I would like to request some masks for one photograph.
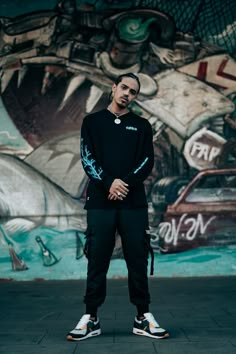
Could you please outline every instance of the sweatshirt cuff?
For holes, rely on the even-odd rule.
[[[103,184],[107,192],[109,192],[111,186],[114,180],[115,179],[109,176],[104,176],[103,180]]]

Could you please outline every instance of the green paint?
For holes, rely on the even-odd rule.
[[[187,262],[191,263],[199,263],[208,262],[212,260],[220,258],[220,255],[212,255],[208,254],[210,255],[201,255],[194,257],[190,258],[192,259]],[[183,261],[180,261],[180,263],[183,262],[185,262],[185,260],[181,260]]]
[[[118,25],[117,25],[120,38],[130,42],[135,41],[142,41],[146,40],[150,32],[149,27],[150,24],[157,20],[154,18],[150,18],[145,21],[140,17],[128,17],[130,18],[125,18],[119,21]]]
[[[17,246],[18,254],[26,261],[29,268],[26,272],[13,272],[11,268],[11,261],[8,255],[8,249],[7,244],[2,246],[0,252],[1,278],[14,278],[14,280],[32,280],[37,277],[47,279],[85,279],[87,275],[87,260],[84,256],[76,260],[76,237],[74,232],[59,232],[55,230],[41,227],[26,234],[22,234],[14,237],[14,242]],[[173,254],[155,254],[155,269],[154,276],[160,277],[193,276],[233,275],[236,275],[236,246],[214,247],[199,248],[184,252]],[[52,267],[45,267],[42,262],[42,257],[35,238],[38,234],[44,239],[48,246],[61,258],[60,262]],[[124,259],[116,259],[111,261],[111,263],[108,274],[108,278],[125,277],[128,275],[126,265]],[[82,243],[84,243],[84,235],[80,233]]]
[[[0,231],[6,243],[12,246],[13,244],[10,240],[2,225],[0,223]]]
[[[21,149],[30,152],[32,149],[25,139],[23,138],[21,134],[12,121],[5,107],[1,97],[0,98],[0,119],[1,123],[0,136],[0,145],[2,145],[17,149]]]
[[[129,106],[130,110],[134,113],[138,115],[141,115],[142,117],[142,113],[143,113],[141,108],[134,102],[132,102]]]

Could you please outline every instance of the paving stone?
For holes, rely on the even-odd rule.
[[[236,315],[226,314],[227,315],[218,316],[213,314],[212,319],[217,323],[219,327],[234,327],[236,324]]]
[[[168,326],[185,328],[192,327],[193,325],[193,319],[191,318],[194,318],[194,326],[197,328],[218,328],[220,327],[216,321],[209,316],[201,317],[195,317],[194,315],[190,317],[182,316],[180,316],[170,319],[169,322],[165,321],[167,327]],[[163,321],[162,320],[161,325],[163,325]]]
[[[47,319],[40,321],[35,321],[30,323],[29,322],[27,327],[25,327],[25,330],[40,330],[45,329],[47,333],[48,332],[55,331],[55,329],[60,331],[61,330],[65,332],[68,332],[71,328],[76,326],[77,321],[70,320],[66,319],[54,320],[48,320]]]
[[[184,330],[185,334],[190,341],[197,341],[212,342],[210,341],[219,342],[226,342],[230,340],[231,339],[235,338],[236,335],[235,328],[217,328],[219,329],[206,328],[202,329],[194,327],[192,328],[184,328]]]
[[[50,310],[50,309],[45,311],[45,308],[44,311],[36,312],[23,308],[20,311],[18,308],[17,312],[15,309],[14,311],[10,310],[9,313],[6,314],[3,319],[6,320],[11,321],[15,321],[16,318],[20,318],[20,316],[23,320],[34,321],[39,321],[45,319],[51,318],[54,319],[58,319],[60,314],[60,312],[55,312]]]
[[[158,354],[165,354],[169,353],[174,354],[221,354],[225,353],[230,354],[235,354],[235,348],[229,343],[230,344],[220,343],[213,343],[205,342],[197,343],[193,342],[173,343],[169,340],[165,340],[157,343],[155,341],[154,345]]]
[[[36,344],[40,342],[44,336],[45,336],[46,332],[40,331],[33,332],[31,331],[25,332],[27,331],[15,332],[15,330],[11,328],[3,328],[5,329],[1,329],[0,336],[0,341],[2,345],[10,344],[14,343],[17,344]]]
[[[171,309],[169,311],[171,315],[175,318],[179,318],[182,317],[186,318],[190,318],[194,317],[194,319],[204,319],[209,318],[209,314],[211,313],[211,310],[208,309],[208,311],[199,309],[191,310],[185,311],[187,310]]]
[[[233,338],[229,341],[235,348],[236,346],[236,338],[235,337]]]
[[[123,343],[105,344],[97,344],[96,346],[87,342],[86,343],[82,342],[79,343],[76,349],[75,354],[90,354],[96,352],[96,354],[122,354],[120,353],[127,354],[142,354],[146,353],[151,354],[156,354],[155,348],[154,348],[153,344],[149,342],[150,343],[143,342],[142,344],[140,341],[137,343],[130,343],[127,345]],[[91,341],[95,339],[94,337]]]
[[[68,344],[59,346],[56,344],[52,346],[29,345],[28,346],[24,345],[20,346],[21,345],[14,345],[8,344],[10,345],[6,347],[0,347],[0,353],[3,354],[16,354],[21,353],[21,354],[25,353],[38,354],[44,353],[42,354],[73,354],[75,351],[77,344],[78,343],[68,343]]]
[[[71,342],[66,341],[66,335],[76,324],[84,312],[83,296],[86,284],[84,280],[74,281],[14,282],[0,282],[0,329],[0,354],[16,354],[20,353],[29,354],[64,354],[93,353],[100,354],[113,353],[136,354],[148,352],[150,354],[196,354],[231,354],[236,353],[236,309],[235,305],[236,285],[235,277],[202,277],[198,278],[150,278],[150,291],[152,299],[150,309],[160,324],[170,332],[170,338],[166,340],[157,340],[141,336],[137,336],[132,333],[133,321],[136,314],[136,309],[129,301],[127,279],[117,280],[112,279],[108,280],[108,297],[98,313],[102,328],[102,335],[85,341]]]

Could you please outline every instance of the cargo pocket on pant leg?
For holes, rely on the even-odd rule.
[[[154,254],[153,249],[151,245],[151,237],[149,233],[149,229],[146,229],[145,232],[145,248],[147,251],[147,253],[150,253],[151,259],[150,271],[150,275],[153,275],[154,273]]]
[[[83,250],[84,254],[88,260],[90,253],[91,237],[94,231],[92,227],[90,226],[88,226],[85,232],[85,242]]]

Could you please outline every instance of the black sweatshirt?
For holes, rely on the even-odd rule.
[[[154,158],[152,139],[152,129],[150,123],[144,118],[138,116],[131,112],[120,116],[121,124],[114,123],[116,116],[106,109],[103,110],[92,114],[85,117],[81,128],[81,159],[84,170],[90,179],[87,191],[87,195],[85,209],[129,208],[137,208],[146,207],[147,204],[143,182],[148,176],[153,168]],[[117,177],[127,183],[129,191],[127,196],[121,201],[117,200],[113,201],[108,200],[109,190],[112,183]]]

